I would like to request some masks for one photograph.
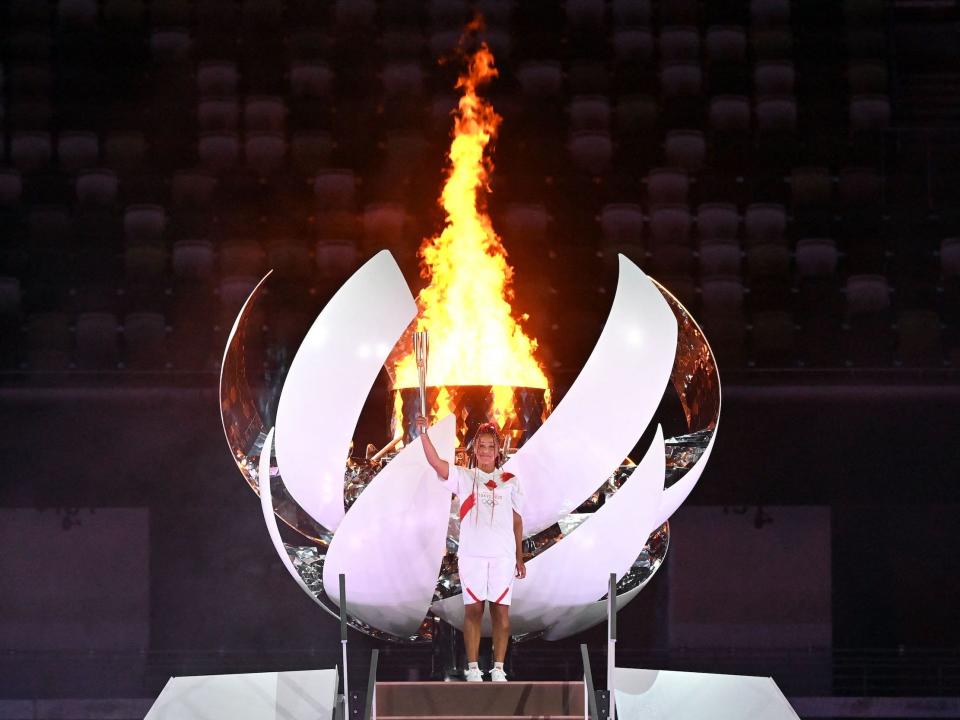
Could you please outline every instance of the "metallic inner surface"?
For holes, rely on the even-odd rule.
[[[248,367],[248,351],[263,344],[261,328],[264,291],[270,276],[269,272],[253,290],[241,310],[227,344],[222,362],[219,389],[221,417],[228,445],[240,472],[254,491],[259,493],[257,466],[267,431],[266,417],[271,415],[271,403],[278,394],[280,383],[270,383],[270,377],[283,379],[289,364],[281,360],[280,365],[269,372]],[[273,500],[275,514],[286,524],[308,538],[325,544],[332,537],[331,533],[302,509],[280,483],[275,489]],[[286,358],[286,353],[273,353],[275,357]]]
[[[720,393],[719,376],[714,355],[701,329],[688,311],[670,292],[654,279],[650,278],[666,299],[678,322],[677,350],[671,377],[671,381],[680,399],[687,421],[688,430],[692,433],[703,430],[713,431],[719,418],[720,406]]]
[[[479,425],[489,421],[493,416],[494,396],[491,385],[466,385],[460,386],[426,387],[426,396],[429,416],[435,419],[443,418],[452,404],[457,421],[457,438],[461,447],[466,445]],[[513,448],[518,448],[541,427],[551,411],[549,391],[542,388],[512,387],[514,416],[502,430],[504,434],[510,434]],[[402,424],[403,442],[408,445],[414,438],[415,420],[420,411],[419,402],[419,390],[415,388],[391,389],[388,398],[389,427],[387,436],[395,438],[402,429],[397,427],[398,419],[396,411],[399,396],[400,417]],[[448,407],[441,408],[438,401],[442,390],[448,399]]]

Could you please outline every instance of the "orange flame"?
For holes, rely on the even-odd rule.
[[[425,239],[419,251],[422,276],[430,282],[418,295],[419,313],[415,329],[430,332],[429,384],[433,386],[460,385],[494,385],[494,417],[501,427],[513,417],[513,386],[548,388],[547,378],[535,355],[537,341],[526,334],[519,323],[527,316],[515,317],[511,308],[513,269],[507,262],[507,254],[487,212],[486,201],[493,164],[486,151],[497,132],[501,119],[488,102],[477,94],[477,90],[497,75],[492,53],[484,42],[468,59],[467,67],[456,84],[462,93],[455,116],[448,174],[439,201],[446,214],[445,228],[438,236]],[[418,383],[416,363],[412,350],[394,366],[394,388],[415,387]],[[473,22],[467,31],[477,28]]]

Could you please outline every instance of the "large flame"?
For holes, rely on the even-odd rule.
[[[462,91],[455,117],[448,175],[439,201],[446,214],[445,227],[437,237],[425,239],[419,250],[422,274],[430,283],[418,295],[419,312],[415,329],[430,332],[429,386],[466,385],[494,385],[494,418],[502,428],[513,416],[513,387],[549,388],[547,378],[535,355],[537,342],[525,332],[511,309],[513,269],[507,262],[507,254],[487,212],[486,201],[493,164],[487,152],[502,119],[476,91],[497,75],[493,55],[484,42],[467,60],[467,66],[456,86]],[[411,349],[394,366],[394,388],[415,387],[418,383],[416,363]],[[440,410],[446,394],[441,391]]]

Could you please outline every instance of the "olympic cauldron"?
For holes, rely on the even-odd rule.
[[[670,536],[667,518],[679,506],[703,472],[714,442],[720,411],[720,381],[710,346],[688,311],[664,288],[621,257],[621,279],[611,313],[597,346],[553,416],[548,389],[513,387],[508,464],[514,466],[534,511],[523,547],[529,578],[517,582],[512,620],[516,638],[561,639],[603,620],[607,587],[596,580],[617,572],[617,607],[627,604],[649,581],[666,557]],[[348,457],[338,496],[335,480],[325,483],[325,492],[333,491],[332,511],[316,502],[302,480],[288,481],[298,462],[296,452],[283,449],[284,403],[306,407],[324,435],[330,421],[353,429],[356,416],[331,409],[326,416],[301,398],[309,374],[313,384],[338,382],[336,377],[324,377],[317,358],[331,347],[313,348],[323,317],[370,300],[370,293],[390,286],[383,276],[400,277],[388,252],[375,256],[340,289],[307,334],[293,361],[270,368],[271,382],[260,384],[246,363],[246,349],[255,342],[257,309],[272,279],[269,274],[256,287],[241,310],[227,343],[221,373],[220,400],[226,438],[239,469],[261,500],[269,532],[290,574],[319,605],[337,617],[340,597],[333,570],[346,570],[350,626],[377,638],[402,642],[427,642],[435,635],[440,620],[462,627],[462,599],[455,555],[459,533],[457,503],[435,482],[422,482],[423,459],[411,430],[420,406],[416,388],[392,388],[389,393],[390,437],[403,439],[404,449]],[[437,424],[434,439],[451,460],[465,461],[464,445],[479,424],[491,418],[493,397],[491,386],[428,387],[428,414],[440,414],[439,395],[452,414]],[[650,448],[636,465],[622,451],[614,462],[594,456],[583,464],[575,453],[594,455],[595,446],[612,446],[609,436],[620,435],[620,447],[630,449],[652,422],[667,383],[673,386],[688,432],[664,439],[658,426]],[[416,575],[419,561],[421,578],[433,577],[429,588],[412,591],[396,575]],[[410,543],[402,537],[409,527],[428,515],[437,541],[426,541],[421,527],[412,528]],[[296,438],[307,416],[288,409],[287,435]],[[590,586],[578,597],[563,596],[556,584],[568,583],[572,571],[575,586]],[[276,517],[308,541],[282,542]],[[323,468],[300,464],[299,473],[313,483],[325,475]],[[582,447],[571,449],[563,428],[575,424]],[[408,501],[413,512],[390,512],[387,507]],[[372,546],[381,554],[400,553],[392,561],[369,552]],[[650,319],[658,302],[660,329]],[[590,465],[594,479],[576,470]],[[401,559],[402,574],[390,570]],[[389,347],[377,350],[385,361]],[[348,314],[351,324],[365,319]]]

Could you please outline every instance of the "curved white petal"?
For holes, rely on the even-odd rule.
[[[565,638],[596,625],[607,618],[607,600],[600,600],[578,608],[570,610],[562,619],[550,627],[544,635],[544,639],[553,641]],[[650,575],[647,579],[635,587],[616,597],[616,607],[618,611],[635,598],[654,576]]]
[[[693,489],[706,467],[716,439],[719,421],[703,453],[694,465],[682,478],[669,488],[664,490],[656,516],[657,525],[667,521],[672,514],[678,509]]]
[[[290,494],[309,515],[331,531],[336,529],[344,515],[343,492],[344,468],[356,422],[371,388],[397,339],[417,314],[416,305],[399,268],[388,251],[381,251],[360,268],[331,299],[310,328],[291,364],[279,401],[276,428],[276,451],[286,487]]]
[[[665,460],[662,428],[658,427],[654,440],[644,457],[621,488],[606,501],[604,505],[561,541],[527,563],[527,578],[515,581],[511,613],[511,633],[516,634],[541,631],[561,622],[571,613],[598,600],[607,592],[610,572],[615,573],[618,580],[626,573],[645,546],[651,532],[658,526],[654,519],[663,491]],[[463,626],[463,595],[456,595],[433,604],[432,609],[435,614],[458,628]],[[484,631],[489,634],[489,624]]]
[[[415,634],[427,613],[436,587],[440,564],[444,554],[451,504],[451,493],[441,483],[427,462],[419,440],[415,440],[394,457],[362,493],[345,516],[330,545],[323,567],[324,586],[329,597],[339,605],[338,573],[345,573],[349,614],[378,629],[402,637]],[[456,440],[455,417],[449,414],[429,431],[440,456],[453,464]]]
[[[273,446],[275,428],[271,428],[266,437],[260,459],[258,476],[259,481],[261,510],[272,542],[285,567],[291,576],[306,594],[321,607],[323,606],[304,581],[294,566],[284,546],[273,509],[270,478],[271,451]]]
[[[678,330],[676,319],[669,305],[655,285],[634,263],[620,254],[618,286],[608,319],[593,351],[576,380],[557,407],[541,427],[504,466],[519,478],[525,497],[524,533],[530,535],[545,529],[576,508],[598,488],[622,462],[654,415],[670,377],[676,351]]]

